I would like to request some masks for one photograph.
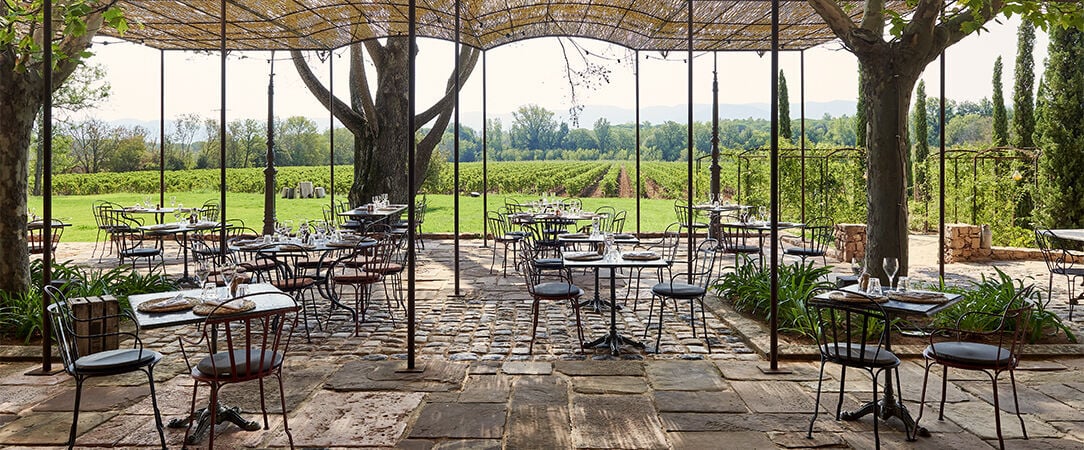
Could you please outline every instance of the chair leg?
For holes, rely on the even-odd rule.
[[[265,391],[264,387],[263,378],[258,378],[258,383],[260,398],[260,406],[264,421],[264,428],[265,430],[269,429],[269,425],[266,406],[265,403]]]
[[[199,382],[194,382],[193,385],[192,396],[190,404],[190,408],[188,424],[186,428],[184,437],[182,441],[182,447],[185,448],[184,446],[188,443],[190,434],[192,427],[195,422],[195,407]]]
[[[821,361],[818,380],[817,391],[815,399],[814,413],[809,425],[807,433],[807,438],[812,439],[812,435],[814,424],[818,416],[823,380],[825,361],[822,359]]]
[[[580,312],[579,305],[579,298],[571,298],[571,306],[575,313],[577,330],[578,342],[582,353],[584,350],[584,342],[583,331]]]
[[[148,367],[146,371],[148,378],[153,411],[155,416],[155,424],[159,435],[163,450],[167,449],[166,441],[164,435],[164,425],[161,416],[160,410],[157,403],[153,373],[153,367]]]
[[[529,354],[533,354],[533,345],[535,340],[535,336],[537,329],[539,312],[540,302],[537,298],[532,301],[532,330],[531,337],[529,345]]]
[[[76,389],[75,400],[73,410],[73,417],[69,435],[68,446],[69,450],[73,449],[76,436],[82,387],[84,380],[82,377],[76,377]]]
[[[877,414],[876,411],[872,414],[875,442],[875,448],[880,449],[879,434],[879,414]],[[873,404],[878,405],[878,376],[882,371],[877,371],[873,373],[873,385],[872,389],[873,397]]]
[[[844,397],[846,378],[846,366],[841,366],[840,382],[836,412],[835,416],[836,420],[840,420],[841,416],[842,408]]]
[[[660,297],[660,309],[657,328],[656,345],[656,354],[660,353],[662,327],[664,315],[665,305],[665,297]]]
[[[947,379],[948,367],[943,365],[942,384],[942,395],[940,400],[939,409],[939,415],[938,420],[944,420],[944,412],[947,390]]]
[[[704,303],[702,296],[699,300],[701,308],[702,318],[702,324],[704,339],[709,355],[712,351],[710,340],[708,334],[706,323],[706,307]],[[693,328],[695,329],[695,325]]]
[[[991,379],[993,391],[993,401],[995,412],[995,427],[996,433],[999,443],[999,449],[1004,450],[1004,441],[1002,431],[1000,416],[999,393],[997,380],[997,376],[994,374],[989,374]]]
[[[923,415],[926,397],[928,378],[930,369],[933,363],[927,360],[925,366],[923,381],[923,386],[921,391],[919,412],[914,422],[914,431],[909,440],[915,440],[917,436],[919,427],[919,423]]]
[[[1010,369],[1009,372],[1012,389],[1013,393],[1013,397],[1016,410],[1016,414],[1020,423],[1022,433],[1025,440],[1029,439],[1027,433],[1025,424],[1019,409],[1019,403],[1015,381],[1014,370]]]
[[[647,321],[647,325],[645,327],[644,336],[642,337],[647,338],[649,329],[653,316],[654,306],[656,295],[653,294],[649,306],[649,316]]]
[[[208,436],[208,450],[213,450],[214,446],[215,428],[218,419],[217,415],[218,411],[218,390],[219,386],[215,383],[210,384],[211,389],[210,400],[208,406],[210,413],[209,428],[207,438]]]
[[[281,373],[280,371],[276,377],[278,381],[280,393],[280,400],[283,417],[283,427],[286,434],[287,435],[291,450],[294,448],[294,444],[291,431],[288,424],[287,411],[283,383]]]

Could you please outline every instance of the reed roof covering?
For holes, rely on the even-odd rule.
[[[519,40],[555,36],[591,38],[615,43],[636,50],[666,51],[687,49],[687,0],[460,0],[461,43],[486,50]],[[265,50],[280,49],[327,50],[366,40],[408,34],[408,0],[226,0],[226,47],[232,50]],[[128,19],[136,24],[121,38],[161,49],[210,50],[220,49],[221,0],[120,0]],[[693,0],[694,49],[699,50],[770,50],[771,26],[771,2],[766,0]],[[835,39],[834,35],[805,0],[780,0],[780,44],[783,49],[806,49]],[[417,36],[454,40],[455,0],[416,0]],[[862,14],[862,2],[842,0],[856,22]],[[905,8],[902,1],[890,0],[886,8]]]

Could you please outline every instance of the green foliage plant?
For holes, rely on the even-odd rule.
[[[1026,297],[1035,304],[1030,319],[1026,336],[1029,343],[1035,343],[1048,336],[1064,333],[1069,341],[1075,343],[1077,339],[1071,328],[1062,322],[1056,313],[1046,308],[1046,302],[1042,302],[1042,293],[1031,284],[1025,285],[1023,280],[1013,278],[995,266],[996,275],[988,277],[984,273],[980,280],[965,288],[946,288],[946,290],[964,295],[962,299],[951,307],[937,314],[932,325],[939,328],[959,328],[977,332],[986,332],[993,331],[1001,324],[997,314],[1003,311],[1007,303],[1020,291],[1027,290]],[[994,315],[978,314],[964,315],[975,310]]]
[[[1023,20],[1018,30],[1018,47],[1014,73],[1015,77],[1013,97],[1012,140],[1013,146],[1020,148],[1034,147],[1035,118],[1033,90],[1034,86],[1034,61],[1033,54],[1035,35],[1034,25],[1029,20]]]
[[[1040,147],[1044,150],[1039,165],[1039,176],[1040,184],[1037,220],[1043,227],[1056,228],[1076,228],[1084,226],[1084,196],[1079,194],[1084,191],[1084,157],[1081,153],[1084,143],[1084,67],[1084,31],[1074,28],[1065,29],[1054,27],[1050,33],[1049,57],[1044,78],[1046,88],[1043,100],[1043,114],[1037,126],[1042,136]]]
[[[998,56],[994,64],[992,81],[993,89],[992,99],[993,105],[993,146],[1004,146],[1008,144],[1008,124],[1007,115],[1004,102],[1002,77],[1003,65],[1001,56]]]
[[[830,289],[834,286],[828,281],[828,275],[832,270],[831,266],[816,267],[811,261],[805,264],[798,262],[779,266],[778,303],[778,322],[780,330],[797,333],[810,337],[814,337],[814,330],[806,314],[804,304],[806,299],[820,291]],[[757,317],[763,317],[766,322],[770,317],[770,272],[751,259],[737,266],[733,271],[724,274],[714,286],[723,298],[730,300],[736,310]]]

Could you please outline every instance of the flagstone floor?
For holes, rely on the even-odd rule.
[[[473,448],[717,448],[874,447],[871,418],[850,422],[833,420],[840,374],[837,366],[826,368],[824,394],[812,440],[805,437],[813,409],[819,364],[808,361],[782,361],[789,374],[764,374],[767,362],[720,315],[708,313],[710,354],[701,332],[693,336],[686,311],[667,310],[658,354],[653,353],[656,323],[649,322],[644,300],[633,311],[633,299],[620,311],[618,328],[648,344],[648,353],[630,348],[617,359],[601,351],[579,351],[574,322],[566,305],[544,304],[533,354],[527,352],[531,324],[530,303],[518,275],[489,275],[489,250],[464,240],[460,296],[455,296],[450,242],[429,240],[419,258],[417,302],[419,373],[405,373],[406,333],[403,310],[377,302],[358,336],[353,336],[353,325],[343,314],[311,323],[312,342],[295,332],[284,372],[289,424],[297,448],[389,448],[430,449]],[[1029,440],[1023,440],[1006,382],[1000,383],[1006,448],[1084,448],[1084,354],[1026,360],[1016,377]],[[62,446],[70,425],[74,383],[68,375],[25,376],[36,363],[0,361],[0,447],[45,448]],[[881,442],[886,448],[997,448],[990,383],[981,373],[950,372],[944,422],[937,419],[940,372],[931,373],[931,389],[922,423],[932,434],[907,443],[898,419],[882,423]],[[149,448],[158,445],[144,376],[92,379],[84,396],[77,447]],[[185,414],[193,389],[176,340],[188,329],[145,330],[145,345],[166,355],[155,371],[159,403],[167,419]],[[217,431],[218,448],[260,448],[288,446],[273,382],[268,384],[270,429],[247,432],[228,424]],[[904,399],[916,415],[923,374],[921,360],[908,359],[901,368]],[[259,417],[258,388],[253,384],[224,387],[224,403],[239,406],[253,418]],[[852,408],[871,397],[871,380],[853,369],[847,375],[844,408]],[[919,240],[912,248],[912,277],[930,280],[928,241]],[[1041,262],[996,263],[1016,277],[1034,276],[1044,288],[1047,274]],[[950,280],[962,282],[993,271],[988,264],[951,264]],[[604,333],[609,314],[584,311],[585,334],[589,339]],[[184,429],[166,429],[170,448],[179,448]],[[89,246],[58,259],[88,260]],[[593,292],[591,274],[576,274],[576,282]]]

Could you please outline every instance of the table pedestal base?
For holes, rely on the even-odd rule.
[[[611,329],[607,335],[593,341],[583,344],[587,348],[609,348],[611,355],[615,356],[619,355],[621,346],[626,345],[630,345],[640,349],[646,349],[644,344],[629,338],[619,335],[615,329]]]
[[[870,402],[863,405],[858,409],[853,411],[845,411],[840,414],[841,420],[853,421],[872,413],[876,413],[881,420],[886,421],[892,417],[898,417],[905,426],[905,432],[908,441],[914,441],[916,436],[920,435],[924,437],[930,437],[929,431],[924,428],[915,429],[915,422],[906,408],[902,403],[896,402],[894,398],[885,398],[876,402]]]
[[[171,428],[185,428],[189,426],[190,422],[195,422],[192,430],[189,434],[185,444],[195,444],[203,440],[210,428],[211,413],[208,408],[201,408],[187,417],[170,420],[167,426]],[[263,428],[257,421],[249,421],[241,417],[240,407],[226,407],[218,404],[216,415],[216,426],[226,422],[230,422],[247,431],[255,431]]]

